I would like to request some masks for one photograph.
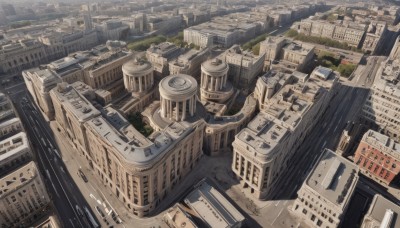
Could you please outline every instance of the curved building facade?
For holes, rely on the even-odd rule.
[[[160,81],[159,86],[161,109],[161,116],[170,120],[183,121],[190,117],[194,115],[196,111],[196,105],[197,81],[192,77],[188,75],[182,74],[177,74],[166,77]]]
[[[138,59],[133,60],[125,63],[122,67],[124,83],[125,87],[128,92],[137,93],[141,93],[146,92],[152,88],[154,83],[153,67],[151,63],[147,61]]]
[[[200,91],[201,95],[201,101],[212,101],[216,102],[221,103],[225,102],[233,93],[233,88],[227,80],[229,67],[228,64],[216,58],[216,59],[209,60],[203,63],[201,67],[201,87]]]

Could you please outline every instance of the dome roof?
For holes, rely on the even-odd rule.
[[[129,61],[124,64],[123,63],[122,70],[124,74],[126,74],[131,75],[143,72],[148,70],[152,68],[152,64],[146,60],[134,58],[136,59]]]
[[[229,68],[227,63],[224,62],[220,59],[216,58],[207,61],[203,63],[202,64],[202,69],[210,73],[221,73],[225,71],[228,71]]]
[[[176,99],[179,100],[188,98],[193,95],[197,92],[197,87],[198,85],[196,80],[191,76],[183,74],[175,74],[177,75],[172,75],[168,76],[161,80],[159,85],[160,93],[161,95],[172,99]]]

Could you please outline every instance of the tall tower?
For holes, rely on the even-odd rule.
[[[93,28],[92,21],[90,13],[90,10],[89,12],[84,14],[83,17],[85,29],[87,31],[92,29]]]

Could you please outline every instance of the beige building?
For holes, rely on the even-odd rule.
[[[32,160],[32,155],[27,136],[24,132],[20,132],[20,133],[0,141],[0,173],[5,174]]]
[[[95,173],[99,175],[103,183],[108,186],[132,213],[140,217],[149,215],[174,188],[179,182],[194,166],[202,155],[203,136],[205,125],[204,121],[193,120],[180,122],[195,113],[194,96],[197,89],[197,83],[192,77],[185,75],[166,76],[165,81],[160,81],[160,91],[164,103],[162,112],[155,112],[158,114],[165,113],[167,122],[148,138],[145,137],[136,129],[120,114],[110,107],[103,109],[101,118],[99,111],[90,103],[93,96],[93,92],[90,87],[80,82],[76,82],[71,85],[60,84],[50,92],[55,111],[55,118],[60,128],[64,130],[77,149],[84,154]],[[179,122],[175,122],[177,116]]]
[[[98,91],[97,95],[101,97],[107,104],[111,98],[108,97],[109,95],[113,98],[120,96],[124,90],[124,86],[122,69],[122,65],[131,59],[132,53],[126,52],[118,49],[111,51],[104,45],[100,45],[89,51],[73,53],[69,56],[50,63],[44,67],[36,68],[22,72],[24,80],[29,92],[40,109],[50,121],[54,119],[54,111],[49,92],[52,88],[56,87],[57,83],[63,82],[72,83],[78,81],[82,81],[94,88],[100,90],[108,91],[110,93]]]
[[[23,129],[22,123],[21,123],[20,119],[15,117],[11,119],[3,121],[0,124],[0,140],[8,137],[18,133],[22,131]]]
[[[175,59],[180,55],[181,55],[183,50],[172,43],[166,42],[156,45],[151,45],[151,46],[146,52],[146,57],[148,61],[152,63],[156,76],[166,76],[170,74],[169,69],[169,62]]]
[[[206,61],[210,54],[209,49],[205,48],[204,49],[198,50],[194,49],[190,49],[176,59],[169,62],[169,70],[170,74],[185,74],[190,75],[197,79],[199,79],[200,74],[200,70],[201,64],[205,61]]]
[[[196,111],[196,97],[198,86],[197,81],[192,77],[188,75],[180,74],[178,75],[171,75],[167,77],[160,81],[159,85],[160,99],[161,100],[160,107],[161,117],[171,120],[179,121],[183,121],[195,115]]]
[[[100,113],[89,101],[86,97],[89,97],[93,92],[89,86],[81,82],[76,82],[72,84],[61,83],[55,88],[50,91],[50,95],[55,113],[55,120],[73,143],[77,150],[83,154],[87,151],[87,138],[85,132],[84,123],[93,118],[100,115]]]
[[[26,227],[38,217],[43,216],[43,213],[50,203],[50,199],[44,186],[44,183],[40,175],[34,162],[29,162],[29,163],[4,176],[0,177],[0,225],[3,227],[18,227],[16,226]]]
[[[125,86],[125,90],[129,93],[122,99],[117,102],[113,102],[113,106],[125,115],[133,114],[137,112],[142,112],[145,108],[148,105],[154,100],[157,95],[157,87],[154,82],[154,74],[153,67],[151,63],[143,59],[136,59],[126,62],[122,67],[124,84]]]
[[[245,217],[217,190],[213,187],[203,180],[194,186],[195,188],[184,200],[185,203],[194,213],[201,221],[200,227],[215,227],[238,228],[244,226],[245,221]]]
[[[283,37],[270,37],[270,36],[260,43],[260,54],[264,54],[265,52],[265,66],[269,66],[270,65],[272,61],[277,60],[280,58],[282,49],[283,47],[287,42],[287,40]]]
[[[240,88],[244,90],[248,90],[251,85],[256,82],[256,77],[262,72],[264,61],[264,53],[257,57],[250,52],[241,50],[239,45],[235,45],[226,51],[219,57],[229,65],[228,78],[233,85],[237,88]]]
[[[280,62],[280,65],[287,69],[293,70],[302,71],[306,70],[306,68],[312,61],[314,54],[314,50],[315,46],[301,42],[296,41],[292,41],[283,47],[282,54]]]
[[[367,26],[363,24],[350,23],[346,24],[342,23],[333,24],[327,21],[315,20],[305,19],[300,22],[299,32],[309,36],[323,37],[332,39],[341,42],[345,42],[351,46],[358,47],[356,48],[361,48],[363,39],[366,33]]]
[[[297,194],[298,196],[293,205],[292,212],[298,217],[302,219],[308,226],[315,227],[322,227],[333,228],[339,226],[347,209],[352,196],[358,181],[358,167],[349,161],[342,157],[337,155],[332,151],[328,149],[325,149],[316,164],[310,172]]]
[[[5,121],[14,117],[15,117],[15,112],[10,99],[4,94],[0,92],[0,121]]]
[[[232,152],[232,143],[235,139],[235,135],[249,123],[254,116],[257,106],[257,101],[252,94],[247,97],[243,106],[239,112],[232,116],[213,116],[208,120],[205,131],[204,148],[204,152],[212,156],[219,155],[226,152]]]
[[[400,115],[400,88],[397,82],[400,78],[400,59],[387,59],[386,61],[382,62],[380,67],[376,74],[375,80],[371,88],[368,98],[365,102],[363,108],[363,118],[369,123],[375,126],[385,134],[397,141],[400,141],[400,123],[399,119]]]
[[[168,209],[166,213],[163,217],[164,222],[171,228],[179,228],[183,227],[188,228],[198,228],[198,227],[193,220],[193,219],[188,212],[187,213],[180,204],[175,204],[174,206]]]
[[[399,35],[396,39],[396,40],[392,49],[389,56],[392,59],[399,59],[400,57],[400,37]]]
[[[234,89],[232,85],[228,81],[228,75],[229,65],[221,60],[217,58],[215,59],[206,61],[201,64],[201,81],[200,92],[202,101],[211,101],[219,103],[223,103],[227,101],[233,95]]]
[[[261,199],[266,199],[273,196],[274,185],[285,169],[289,167],[292,162],[292,158],[297,148],[316,123],[334,95],[336,94],[339,86],[337,74],[326,68],[318,67],[309,75],[296,72],[290,75],[281,75],[274,72],[270,72],[258,79],[255,95],[260,106],[261,112],[243,129],[236,135],[233,144],[233,153],[232,170],[237,176],[243,188],[256,198]],[[270,84],[275,85],[268,88]]]
[[[396,218],[400,213],[400,207],[382,196],[377,194],[374,197],[369,208],[369,209],[364,218],[361,225],[361,228],[367,228],[388,227],[400,227],[400,220]]]
[[[32,39],[26,39],[24,40],[19,40],[15,42],[2,46],[0,50],[0,73],[7,74],[16,74],[22,71],[22,70],[38,66],[38,65],[46,63],[48,60],[45,50],[44,44]]]

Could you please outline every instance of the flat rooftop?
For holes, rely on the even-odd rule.
[[[358,168],[356,165],[342,157],[337,155],[332,151],[328,149],[325,149],[316,164],[311,171],[305,182],[306,186],[312,189],[325,199],[342,208],[349,202],[358,179]]]
[[[235,227],[239,224],[243,222],[245,218],[223,195],[210,185],[203,181],[185,198],[184,202],[201,218],[204,223],[210,227]]]
[[[389,137],[385,135],[370,129],[364,134],[363,139],[363,140],[371,145],[380,149],[383,150],[383,148],[387,148],[390,152],[395,153],[398,157],[400,154],[400,144],[393,140]]]
[[[368,212],[364,218],[363,223],[366,227],[377,227],[373,225],[378,225],[383,223],[385,215],[390,211],[394,214],[389,213],[390,218],[391,218],[385,227],[394,227],[392,228],[400,227],[400,217],[399,219],[400,211],[400,207],[387,199],[380,195],[375,195],[368,211]],[[375,221],[368,220],[372,219]],[[369,218],[367,221],[366,218]]]
[[[97,110],[83,95],[87,90],[91,90],[90,86],[78,81],[72,84],[62,83],[58,84],[54,89],[52,89],[53,94],[57,97],[60,102],[63,103],[65,108],[70,110],[71,114],[72,112],[80,122],[84,122],[96,116],[100,115],[100,111]]]
[[[27,164],[12,172],[0,179],[0,199],[1,199],[6,196],[8,191],[14,191],[19,188],[29,183],[30,180],[35,179],[38,175],[38,171],[36,166],[34,162],[32,161]]]
[[[0,141],[0,162],[19,153],[24,153],[28,151],[29,151],[29,145],[26,134],[25,132],[21,132],[19,133],[14,135],[2,141]]]

